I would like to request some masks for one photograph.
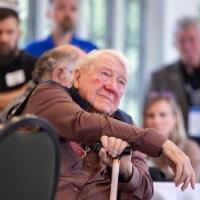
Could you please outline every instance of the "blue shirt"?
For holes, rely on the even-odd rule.
[[[36,57],[40,57],[44,52],[55,47],[57,47],[56,46],[53,40],[52,35],[49,35],[48,37],[42,40],[39,40],[33,41],[26,46],[25,49],[28,52],[32,55]],[[89,41],[82,40],[74,36],[73,36],[70,42],[70,44],[71,44],[80,48],[86,52],[88,53],[89,52],[92,50],[97,49],[97,46],[92,43]]]

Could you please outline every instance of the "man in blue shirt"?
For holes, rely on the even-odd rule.
[[[73,45],[77,46],[86,52],[88,52],[92,50],[97,48],[98,47],[89,41],[86,41],[79,38],[75,37],[74,33],[75,23],[76,25],[77,14],[78,0],[50,0],[50,4],[48,12],[49,19],[50,17],[53,22],[53,28],[51,34],[46,38],[42,40],[39,40],[33,41],[27,45],[25,49],[31,54],[36,57],[39,57],[41,54],[50,49],[60,45],[69,43]]]

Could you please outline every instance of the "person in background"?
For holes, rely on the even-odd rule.
[[[8,105],[2,112],[0,115],[0,119],[1,123],[4,123],[9,120],[12,114],[15,110],[24,100],[29,93],[39,82],[47,80],[52,80],[57,82],[67,87],[71,87],[72,83],[72,77],[73,71],[75,64],[81,60],[86,54],[84,51],[72,45],[66,44],[68,45],[62,45],[58,47],[52,49],[48,51],[41,56],[36,63],[35,68],[32,73],[32,78],[29,82],[25,91],[23,94],[18,96],[11,101]]]
[[[76,46],[80,48],[86,52],[88,52],[94,49],[97,49],[97,46],[92,43],[93,42],[83,40],[75,36],[74,32],[75,26],[77,19],[78,0],[50,0],[50,3],[48,11],[48,17],[52,20],[53,24],[53,26],[52,30],[50,34],[47,38],[30,42],[25,48],[29,53],[36,57],[40,57],[42,53],[50,49],[63,44],[68,44],[68,43]]]
[[[41,56],[37,62],[34,70],[32,74],[33,78],[33,81],[37,84],[42,81],[48,80],[52,80],[57,82],[61,84],[66,87],[71,87],[72,85],[72,76],[74,69],[75,65],[80,61],[86,56],[86,53],[78,47],[68,44],[64,45],[62,45],[50,50],[46,52]]]
[[[0,113],[4,109],[15,96],[22,94],[25,89],[27,83],[31,78],[31,73],[34,68],[34,65],[37,60],[25,51],[19,49],[17,45],[20,37],[19,17],[17,11],[13,9],[15,8],[14,1],[4,0],[0,0]]]
[[[152,92],[149,97],[146,103],[144,110],[144,128],[155,128],[161,130],[167,137],[169,139],[177,145],[190,159],[195,172],[197,182],[200,182],[200,149],[197,143],[192,140],[187,138],[186,133],[184,126],[183,117],[181,111],[174,98],[171,94],[167,93],[159,94],[155,92]],[[163,174],[163,178],[161,179],[158,177],[153,178],[153,180],[161,181],[172,180],[174,175],[172,171],[166,164],[165,160],[161,157],[156,159],[152,159],[154,167],[160,169]]]
[[[56,200],[81,199],[87,199],[96,200],[109,199],[111,174],[112,168],[110,164],[111,159],[121,154],[124,148],[129,144],[132,148],[132,154],[121,157],[118,193],[120,200],[141,199],[146,200],[151,199],[153,191],[153,184],[149,174],[144,155],[139,150],[152,156],[158,156],[162,154],[171,161],[170,163],[175,173],[175,179],[176,185],[182,184],[183,191],[190,183],[194,189],[195,176],[189,160],[186,155],[163,135],[154,129],[145,129],[139,128],[133,125],[129,121],[130,116],[118,109],[119,103],[127,84],[127,61],[122,54],[114,50],[98,50],[90,53],[80,62],[76,66],[74,72],[73,87],[69,89],[54,81],[43,82],[38,85],[20,106],[16,113],[19,114],[34,114],[44,118],[54,125],[61,142],[60,147],[61,151],[61,169],[59,182],[56,195]],[[99,153],[95,146],[100,140],[103,147]],[[76,152],[69,143],[73,142],[80,146]]]
[[[188,136],[195,139],[200,143],[200,128],[198,124],[193,121],[193,113],[198,114],[198,118],[200,119],[200,114],[199,110],[200,104],[200,27],[198,19],[193,17],[184,17],[177,21],[175,29],[174,38],[174,44],[180,55],[180,58],[176,62],[162,68],[156,71],[152,74],[149,92],[154,91],[162,92],[169,91],[173,93],[177,100],[177,102],[180,106],[184,117],[185,126],[187,130]]]

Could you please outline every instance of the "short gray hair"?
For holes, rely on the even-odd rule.
[[[123,65],[127,72],[128,64],[128,60],[126,58],[120,51],[111,49],[102,49],[100,50],[94,50],[87,54],[87,55],[83,60],[78,63],[77,64],[75,68],[76,69],[85,70],[89,67],[92,62],[95,62],[96,59],[101,56],[106,55],[110,55],[114,57]]]
[[[197,28],[198,31],[200,31],[200,26],[199,19],[196,17],[187,16],[180,18],[176,23],[175,29],[174,31],[175,35],[177,32],[182,31],[192,26]]]
[[[72,45],[63,45],[56,48],[52,49],[48,51],[43,54],[42,55],[36,63],[35,68],[32,74],[33,79],[36,83],[40,82],[43,76],[47,73],[51,73],[54,67],[55,66],[60,63],[62,63],[66,64],[66,67],[69,68],[74,68],[75,64],[80,60],[82,59],[82,57],[85,53],[80,49],[79,48]]]

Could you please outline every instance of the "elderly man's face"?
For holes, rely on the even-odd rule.
[[[126,70],[122,64],[116,58],[111,55],[102,55],[93,62],[87,69],[75,71],[75,76],[74,85],[79,91],[80,95],[90,103],[93,107],[96,112],[98,112],[110,115],[115,112],[119,104],[121,98],[123,94],[127,83],[127,79]]]
[[[199,65],[200,57],[200,34],[196,26],[191,26],[186,29],[181,31],[176,32],[175,44],[180,53],[181,57],[181,58],[185,64],[191,66],[195,65]]]
[[[15,17],[9,17],[5,19],[0,21],[0,56],[7,57],[11,57],[15,53],[17,45],[18,40],[20,36],[20,32],[18,23]]]
[[[60,30],[60,31],[65,32],[72,30],[75,26],[77,15],[77,0],[53,0],[52,5],[50,12],[50,16],[54,22],[56,27],[57,26]]]

